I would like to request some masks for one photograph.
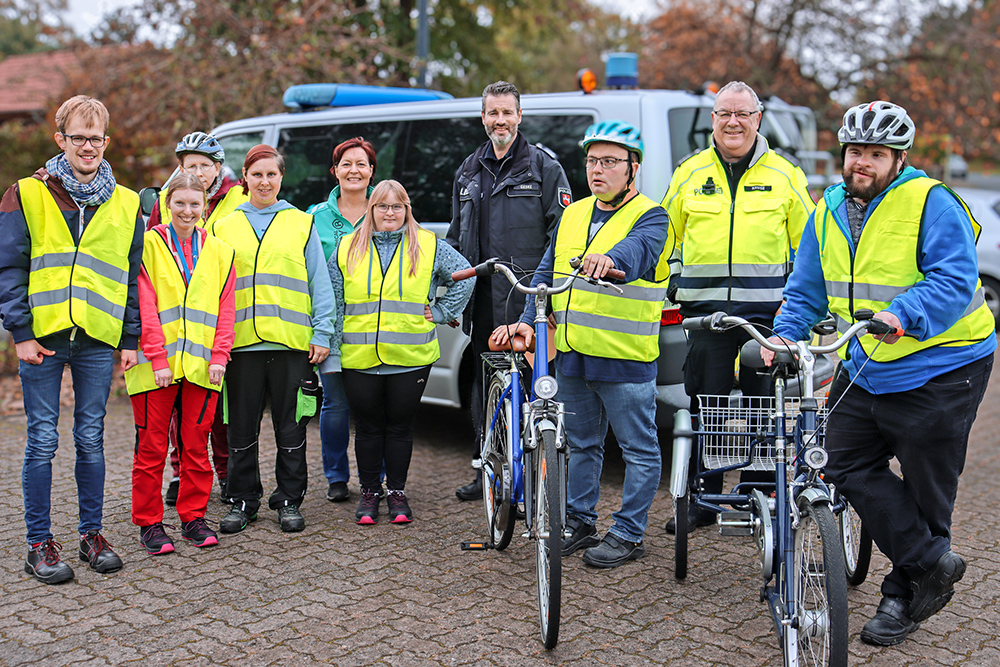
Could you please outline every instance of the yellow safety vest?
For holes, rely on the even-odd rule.
[[[887,308],[894,298],[924,279],[917,265],[918,243],[925,202],[931,189],[943,185],[934,179],[919,177],[905,182],[889,190],[867,220],[852,258],[848,239],[833,219],[824,199],[818,206],[815,216],[821,263],[826,284],[830,312],[834,314],[840,331],[846,330],[854,320],[853,313],[860,308],[868,308],[877,313]],[[892,361],[931,347],[972,345],[986,339],[995,329],[995,321],[985,301],[981,283],[977,281],[977,290],[962,317],[948,330],[925,341],[905,336],[892,345],[879,344],[872,336],[862,336],[859,340],[866,353],[878,362]],[[955,195],[964,208],[977,240],[981,229],[963,201]],[[846,347],[840,349],[841,356],[846,356]]]
[[[312,305],[308,285],[305,251],[312,228],[312,216],[294,208],[278,211],[260,240],[243,211],[237,211],[213,224],[209,231],[235,250],[236,282],[236,316],[234,350],[266,341],[277,343],[296,350],[308,351],[312,333]]]
[[[199,226],[208,229],[217,221],[234,212],[240,204],[249,201],[249,196],[242,193],[242,187],[238,185],[231,188],[217,205],[208,218],[199,221]],[[165,185],[159,192],[159,207],[161,224],[169,224],[173,219],[166,202],[168,189]]]
[[[409,257],[409,239],[404,234],[387,269],[383,272],[379,255],[372,241],[351,275],[347,270],[348,251],[355,232],[342,238],[338,248],[338,263],[344,278],[345,309],[341,350],[342,368],[365,369],[382,364],[409,367],[429,365],[441,357],[435,325],[424,317],[424,308],[428,301],[432,279],[437,240],[434,233],[420,228],[417,235],[420,254],[416,275],[411,275],[411,263]]]
[[[596,357],[647,362],[657,359],[659,327],[669,274],[667,260],[674,247],[672,230],[656,264],[656,283],[640,279],[621,286],[623,293],[577,280],[568,291],[551,296],[557,324],[555,340],[557,350],[564,352],[573,351]],[[572,203],[563,213],[555,240],[554,274],[557,278],[572,271],[569,259],[593,253],[604,254],[627,236],[640,217],[659,205],[639,193],[613,214],[588,244],[587,240],[596,196]]]
[[[136,193],[120,185],[116,186],[110,199],[100,206],[85,229],[77,246],[56,201],[43,182],[32,177],[17,181],[31,243],[30,273],[28,298],[33,320],[32,329],[36,338],[77,327],[82,328],[88,336],[116,347],[120,344],[127,298],[129,274],[129,254],[136,229],[139,199]]]
[[[159,232],[151,230],[144,235],[143,265],[156,293],[157,308],[169,364],[175,383],[185,378],[190,382],[213,391],[219,391],[221,387],[210,383],[208,369],[214,345],[220,305],[220,297],[234,262],[234,250],[213,236],[206,237],[190,282],[185,284],[183,275],[165,240]],[[140,345],[137,365],[125,372],[126,387],[130,395],[157,389],[152,364],[144,356]]]

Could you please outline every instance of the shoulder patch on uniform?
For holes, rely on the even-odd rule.
[[[569,188],[559,188],[558,192],[559,203],[564,209],[572,203],[572,196],[571,192]]]

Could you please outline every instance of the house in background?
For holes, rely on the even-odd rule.
[[[0,60],[0,89],[3,93],[0,97],[0,123],[12,120],[21,120],[27,123],[42,123],[53,109],[52,105],[63,92],[72,78],[79,72],[81,67],[79,59],[75,52],[70,50],[60,50],[12,56]]]

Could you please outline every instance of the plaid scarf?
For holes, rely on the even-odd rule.
[[[81,183],[76,177],[64,152],[48,160],[45,167],[49,174],[56,176],[73,199],[80,206],[99,206],[110,199],[116,186],[110,163],[103,159],[94,178],[90,183]]]

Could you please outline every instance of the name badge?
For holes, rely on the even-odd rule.
[[[772,190],[772,186],[768,185],[746,185],[743,189],[747,192],[752,192],[756,191],[763,192],[769,192]]]

